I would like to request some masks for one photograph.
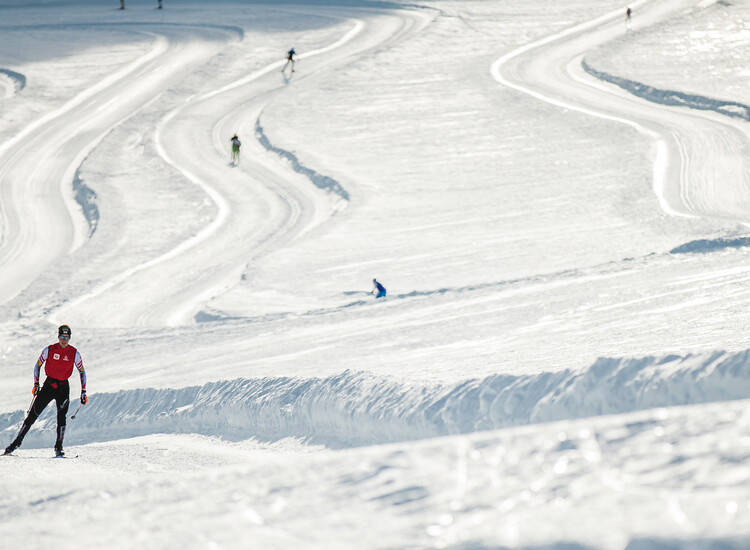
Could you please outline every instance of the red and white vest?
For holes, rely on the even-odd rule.
[[[47,376],[58,380],[67,380],[71,375],[73,371],[77,350],[73,346],[69,345],[64,348],[57,343],[48,346],[48,355],[45,366],[45,371]]]

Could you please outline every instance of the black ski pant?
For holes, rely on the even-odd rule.
[[[62,381],[48,377],[33,401],[29,412],[21,427],[15,441],[19,445],[38,417],[52,400],[55,400],[57,408],[57,437],[56,446],[62,447],[66,424],[66,419],[69,406],[69,382],[66,380]]]

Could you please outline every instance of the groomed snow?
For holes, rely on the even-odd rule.
[[[287,549],[521,548],[539,550],[741,549],[750,546],[750,377],[746,328],[750,320],[750,173],[748,169],[750,10],[746,4],[707,0],[636,1],[629,29],[621,2],[574,0],[551,7],[548,2],[467,0],[279,2],[166,0],[161,11],[152,0],[99,1],[0,0],[0,190],[0,446],[11,442],[29,406],[34,362],[61,322],[69,323],[86,366],[90,401],[68,423],[65,460],[53,459],[55,417],[50,406],[13,456],[0,458],[0,548]],[[234,132],[243,140],[239,165],[230,163],[229,139]],[[295,73],[281,71],[289,47],[299,52]],[[384,301],[369,294],[374,276],[389,289]],[[77,410],[78,380],[73,375],[70,416]]]

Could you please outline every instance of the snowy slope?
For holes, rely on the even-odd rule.
[[[744,58],[750,13],[743,3],[686,0],[636,1],[629,31],[621,3],[577,0],[550,8],[547,3],[432,0],[421,2],[316,1],[293,3],[174,0],[158,11],[154,1],[127,0],[127,9],[94,0],[4,2],[0,6],[0,314],[5,337],[0,349],[0,433],[10,443],[28,407],[33,363],[60,323],[69,322],[88,371],[90,402],[68,423],[67,460],[52,460],[54,410],[45,412],[14,456],[0,459],[0,547],[212,548],[530,548],[579,549],[746,548],[750,542],[747,338],[748,104]],[[240,164],[229,164],[229,139],[236,131],[243,141]],[[296,73],[281,73],[285,53],[293,45],[299,54]],[[369,293],[374,276],[388,287],[388,298],[376,301]]]

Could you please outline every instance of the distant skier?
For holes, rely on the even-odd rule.
[[[5,455],[10,454],[18,448],[31,427],[49,403],[54,399],[57,407],[57,437],[54,449],[57,457],[64,456],[63,446],[70,393],[68,380],[72,374],[74,366],[79,372],[81,387],[80,403],[85,405],[88,400],[86,393],[86,376],[80,353],[69,342],[71,335],[71,328],[67,325],[61,325],[58,329],[58,343],[50,345],[44,348],[34,368],[34,386],[32,392],[34,397],[27,416],[14,440],[5,450]],[[39,385],[40,369],[45,362],[45,368],[46,378],[41,389]]]
[[[120,10],[124,10],[125,8],[125,0],[120,0]]]
[[[626,29],[629,30],[631,29],[631,21],[632,11],[630,7],[627,7],[626,12],[626,19],[625,23],[626,25]]]
[[[236,134],[234,134],[231,139],[231,150],[232,148],[231,156],[231,160],[230,158],[231,163],[235,165],[239,163],[241,142]]]
[[[156,9],[161,9],[163,8],[162,4],[162,0],[158,0],[158,8]]]
[[[296,58],[295,60],[296,53],[293,47],[287,53],[287,60],[281,71],[283,73],[290,64],[291,62],[291,73],[295,72],[295,64]]]
[[[378,298],[386,297],[386,290],[384,286],[379,282],[375,279],[373,279],[374,289],[369,293],[372,294],[376,292],[377,292],[376,296],[376,300]]]

